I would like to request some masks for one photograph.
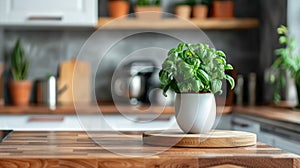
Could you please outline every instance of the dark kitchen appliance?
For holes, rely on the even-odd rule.
[[[11,134],[13,130],[0,130],[0,143],[6,139],[10,134],[10,132]]]
[[[114,101],[118,101],[133,104],[133,105],[140,104],[150,104],[149,95],[150,91],[155,87],[159,87],[159,83],[157,84],[156,80],[154,80],[157,71],[153,62],[148,60],[136,60],[132,61],[117,69],[113,77],[112,82],[112,92]]]

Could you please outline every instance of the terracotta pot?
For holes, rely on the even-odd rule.
[[[25,106],[29,104],[30,96],[32,88],[32,81],[25,80],[23,81],[10,81],[9,84],[10,92],[12,99],[14,105],[21,106]]]
[[[176,6],[175,10],[175,14],[180,17],[187,19],[189,19],[191,15],[191,10],[192,10],[190,6],[188,5],[180,5]]]
[[[216,116],[216,103],[215,99],[214,94],[210,93],[186,93],[182,94],[178,94],[176,95],[175,104],[175,114],[176,120],[180,128],[186,133],[195,133],[197,134],[209,132],[212,128],[214,124]]]
[[[161,17],[161,13],[162,11],[160,6],[136,6],[135,8],[136,16],[137,18],[148,19],[160,19]]]
[[[199,19],[203,19],[207,18],[208,12],[208,6],[204,5],[195,5],[194,7],[193,5],[192,13],[193,17]]]
[[[230,18],[234,17],[234,2],[231,0],[225,0],[221,1],[221,0],[219,1],[213,1],[212,6],[212,17],[219,18]]]
[[[109,13],[111,17],[115,18],[124,16],[128,14],[129,10],[129,6],[128,2],[127,2],[123,0],[112,0],[114,1],[109,1]]]

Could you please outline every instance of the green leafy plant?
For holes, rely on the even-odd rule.
[[[172,49],[168,52],[168,56],[162,65],[162,68],[159,74],[160,83],[165,96],[166,92],[170,89],[178,93],[200,93],[207,92],[218,93],[216,92],[222,93],[222,80],[225,79],[228,81],[231,86],[231,89],[233,89],[235,85],[234,79],[230,75],[225,74],[225,70],[231,70],[233,69],[232,65],[226,63],[226,56],[224,52],[210,47],[206,44],[199,43],[197,44],[180,43],[177,47]]]
[[[186,5],[193,6],[197,4],[200,4],[210,6],[212,2],[210,1],[212,0],[186,0],[183,2],[177,3],[176,6],[181,5]]]
[[[175,6],[186,5],[192,6],[196,5],[196,0],[186,0],[182,2],[180,2],[175,4]]]
[[[11,69],[10,67],[13,77],[13,79],[17,81],[21,80],[25,80],[27,77],[28,76],[29,62],[27,59],[21,44],[20,39],[18,39],[13,50],[11,57]]]
[[[200,4],[201,4],[209,6],[212,4],[212,0],[201,0]]]
[[[295,53],[295,49],[296,43],[295,38],[291,36],[286,26],[281,25],[281,26],[277,28],[277,32],[279,36],[279,43],[283,45],[284,47],[275,50],[275,54],[278,56],[273,63],[271,67],[270,79],[269,79],[272,84],[275,84],[275,86],[273,94],[273,99],[275,103],[277,103],[281,100],[280,89],[286,86],[286,71],[290,72],[291,77],[295,79],[295,84],[296,82],[297,87],[300,87],[300,53]]]
[[[137,3],[138,6],[160,6],[160,0],[138,0]]]

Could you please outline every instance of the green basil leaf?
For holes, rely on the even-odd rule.
[[[222,88],[222,81],[217,79],[213,80],[212,79],[211,86],[211,91],[214,93],[220,92],[220,91]]]
[[[225,58],[221,57],[217,57],[219,58],[216,58],[216,61],[220,64],[221,64],[225,65],[226,63],[226,62]]]
[[[225,77],[225,78],[229,83],[231,87],[231,90],[234,89],[235,85],[235,83],[234,79],[230,76],[226,74]]]
[[[164,69],[169,69],[174,67],[174,65],[172,61],[171,60],[167,60],[163,62],[162,67]]]
[[[202,80],[200,81],[206,85],[210,84],[209,83],[209,79],[210,81],[209,76],[206,72],[201,69],[200,68],[197,72],[198,77]]]
[[[189,70],[183,72],[184,74],[184,80],[186,80],[194,77],[194,73],[193,69],[189,69]]]
[[[226,64],[225,69],[226,70],[233,70],[233,66],[230,64]]]
[[[168,71],[162,70],[159,72],[159,79],[162,85],[167,85],[171,82],[172,78],[172,75],[167,72]]]
[[[168,52],[168,56],[172,55],[176,52],[176,48],[173,48]]]
[[[167,92],[169,88],[169,85],[167,85],[162,88],[163,90],[163,94],[166,98],[167,96],[166,92]]]
[[[221,57],[226,58],[226,55],[223,51],[219,50],[215,52],[217,53],[216,54]]]

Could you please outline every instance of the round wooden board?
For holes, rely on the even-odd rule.
[[[247,132],[240,131],[222,130],[213,130],[208,133],[204,134],[186,134],[179,130],[169,130],[167,131],[149,131],[143,133],[143,141],[145,144],[162,146],[193,147],[238,147],[256,145],[256,134]]]

